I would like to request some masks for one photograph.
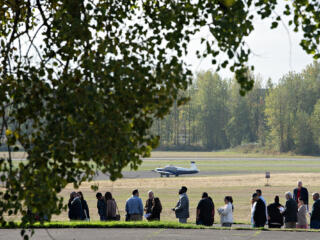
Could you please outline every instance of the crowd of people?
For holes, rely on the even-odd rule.
[[[308,227],[307,215],[310,214],[310,228],[315,229],[320,229],[320,199],[319,193],[313,193],[312,196],[314,201],[311,212],[309,209],[309,194],[307,188],[302,186],[302,181],[298,181],[298,186],[294,189],[293,194],[290,192],[285,192],[285,197],[286,201],[285,206],[281,206],[279,196],[275,196],[274,203],[268,205],[262,195],[262,191],[258,188],[252,196],[251,217],[251,222],[253,227],[263,227],[267,224],[269,228],[281,228],[284,224],[285,228],[296,228],[307,229]]]
[[[285,206],[281,205],[279,196],[275,196],[274,202],[268,205],[259,188],[252,194],[251,207],[251,219],[252,227],[265,227],[266,224],[270,228],[280,228],[284,225],[287,228],[308,228],[307,214],[310,214],[310,228],[315,229],[320,229],[320,198],[319,193],[313,193],[312,195],[314,202],[311,211],[309,211],[309,194],[307,189],[302,186],[302,181],[298,181],[298,187],[292,192],[285,192],[286,201]],[[160,221],[160,217],[162,210],[162,205],[160,199],[154,196],[153,190],[148,192],[148,198],[143,206],[142,200],[139,196],[139,192],[137,188],[132,192],[132,196],[126,201],[125,210],[126,212],[125,221],[142,221],[144,217],[149,221]],[[98,212],[101,221],[111,221],[120,220],[120,215],[117,203],[110,192],[106,192],[104,196],[99,191],[96,195]],[[215,206],[213,201],[207,192],[203,192],[196,211],[196,224],[200,225],[213,226],[215,215]],[[70,220],[90,220],[88,205],[81,192],[72,192],[68,203]],[[187,187],[183,186],[179,190],[179,199],[176,205],[172,210],[175,214],[180,223],[187,223],[187,219],[190,217],[189,206],[189,199],[187,193]],[[233,199],[231,196],[225,196],[224,201],[225,205],[217,209],[217,212],[220,216],[220,222],[222,227],[231,227],[233,223],[233,214],[234,210]]]

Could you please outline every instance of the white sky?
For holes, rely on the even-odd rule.
[[[312,56],[305,53],[299,43],[303,33],[296,33],[292,30],[292,26],[287,28],[289,31],[289,37],[286,29],[280,21],[278,28],[272,30],[270,29],[271,21],[261,20],[257,19],[254,25],[255,29],[248,38],[247,42],[251,49],[253,54],[250,56],[249,64],[255,66],[255,74],[260,74],[265,82],[270,77],[275,84],[282,76],[290,71],[300,72],[300,71],[313,62]],[[200,40],[193,40],[189,46],[189,54],[186,60],[194,72],[202,70],[214,70],[210,58],[202,59],[197,59],[195,52],[200,48]],[[218,73],[223,77],[231,77],[234,75],[228,70],[223,70]],[[202,33],[202,37],[208,35],[208,33]],[[286,20],[284,24],[288,24]]]

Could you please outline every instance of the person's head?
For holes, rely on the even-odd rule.
[[[261,189],[257,189],[256,192],[259,197],[263,194],[262,193]]]
[[[207,192],[203,192],[202,197],[203,198],[208,198],[209,197]]]
[[[155,206],[159,206],[160,204],[160,199],[157,197],[156,196],[153,200],[153,205]]]
[[[150,190],[149,189],[148,194],[149,199],[153,199],[154,198],[154,194],[152,190]]]
[[[77,193],[76,192],[72,192],[70,195],[70,199],[75,199],[73,198],[77,197]]]
[[[187,192],[187,187],[184,186],[183,185],[179,191],[179,194],[183,194]]]
[[[255,202],[259,200],[259,197],[257,193],[253,193],[252,197],[252,201]]]
[[[275,203],[279,204],[280,200],[279,201],[279,196],[275,196],[274,201]]]
[[[297,183],[298,188],[301,189],[302,187],[302,181],[300,179]]]
[[[303,199],[300,197],[298,200],[298,201],[300,205],[304,205],[305,204]]]
[[[287,200],[292,199],[292,193],[291,192],[287,192],[286,191],[285,196]]]
[[[138,189],[134,189],[136,190],[133,190],[132,195],[135,196],[139,197],[139,193]]]
[[[84,199],[83,195],[81,191],[80,191],[76,194],[80,197],[79,198],[83,200]]]
[[[319,198],[319,193],[315,192],[317,193],[313,193],[312,196],[314,201],[318,200]]]
[[[105,195],[105,200],[112,200],[113,199],[112,196],[111,192],[106,192]]]
[[[231,203],[232,205],[233,201],[233,200],[231,196],[225,196],[224,201],[226,204]]]
[[[102,194],[99,192],[96,194],[96,198],[100,200],[102,198]]]

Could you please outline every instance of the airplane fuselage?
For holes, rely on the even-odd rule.
[[[170,167],[160,168],[156,168],[155,171],[159,173],[160,173],[160,177],[165,176],[169,177],[171,175],[177,176],[182,175],[191,174],[195,174],[199,172],[199,170],[195,169],[182,168],[180,167],[168,166]]]

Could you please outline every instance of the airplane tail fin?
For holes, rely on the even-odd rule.
[[[191,169],[194,170],[198,170],[195,162],[193,161],[191,161]]]

